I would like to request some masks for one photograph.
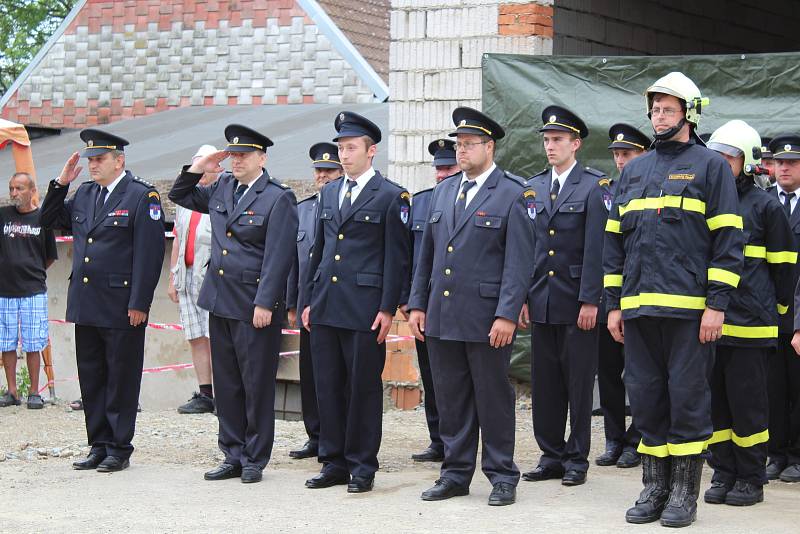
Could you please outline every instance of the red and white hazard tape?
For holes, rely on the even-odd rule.
[[[74,240],[73,236],[58,236],[54,239],[58,242],[70,243]],[[175,237],[173,232],[165,232],[165,238],[169,239]]]

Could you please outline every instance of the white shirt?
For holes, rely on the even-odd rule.
[[[564,173],[558,174],[554,166],[551,170],[552,173],[551,178],[551,191],[553,184],[557,179],[559,182],[559,191],[563,190],[564,182],[567,177],[576,165],[577,163],[577,159]]]
[[[236,180],[236,184],[234,188],[234,193],[241,183],[241,185],[246,185],[246,188],[244,192],[240,198],[240,202],[255,183],[256,182],[263,176],[263,168],[262,170],[262,175],[261,175],[254,180],[253,180],[248,184],[243,184],[243,183]]]
[[[468,190],[466,194],[466,202],[465,207],[468,206],[471,201],[476,195],[489,176],[496,168],[496,164],[493,162],[490,168],[486,171],[474,179],[475,185]],[[459,184],[459,192],[465,182],[470,181],[465,172],[462,172],[462,178]],[[456,196],[456,204],[458,201],[458,193]]]
[[[113,182],[106,187],[107,191],[107,195],[103,200],[103,204],[105,203],[115,188],[126,174],[126,171],[123,170],[122,174],[116,178]]]
[[[800,189],[798,189],[794,191],[793,190],[794,196],[790,201],[790,213],[792,213],[797,205],[798,199],[799,194],[800,196]],[[793,192],[789,191],[785,191],[780,185],[776,184],[776,188],[779,202],[783,205],[784,203],[784,197],[783,192],[790,194]]]
[[[375,174],[375,169],[371,167],[364,173],[355,179],[357,183],[352,187],[350,201],[352,206],[360,192]],[[353,179],[346,174],[345,173],[345,178],[342,182],[339,193],[339,207],[341,208],[343,202],[348,188],[347,181]]]

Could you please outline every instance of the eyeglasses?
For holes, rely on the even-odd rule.
[[[487,143],[489,141],[482,141],[480,142],[456,142],[455,145],[456,150],[460,150],[469,151],[475,146]]]
[[[665,115],[667,117],[672,117],[681,110],[672,108],[659,108],[655,107],[650,110],[651,115],[654,116],[661,114]]]

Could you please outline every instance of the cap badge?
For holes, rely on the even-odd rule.
[[[623,133],[619,133],[616,137],[617,140],[619,141],[624,140],[624,135]]]
[[[89,140],[87,143],[88,148],[89,147],[93,147],[94,146],[94,142],[93,140]]]
[[[340,121],[344,121],[345,119],[345,115],[344,113],[340,113],[339,117]]]
[[[234,145],[239,143],[239,137],[234,137],[232,141]]]
[[[784,147],[785,152],[786,151],[790,151],[792,150],[792,146],[790,144],[786,144]]]
[[[438,146],[441,148],[443,148],[445,145],[445,141],[443,140],[439,140],[438,142]]]
[[[464,126],[468,123],[467,122],[466,119],[464,119],[460,121],[459,126],[459,127]]]
[[[550,123],[556,122],[557,118],[555,115],[551,115],[548,120],[549,120]]]
[[[330,159],[330,154],[328,153],[324,153],[322,157],[324,161],[325,159],[326,161]]]

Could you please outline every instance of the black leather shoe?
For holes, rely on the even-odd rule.
[[[263,476],[262,473],[262,469],[252,466],[248,466],[241,469],[241,483],[253,483],[260,482]]]
[[[323,472],[304,482],[305,486],[310,489],[317,489],[326,488],[338,485],[347,485],[350,481],[349,474],[332,474]]]
[[[595,461],[596,465],[601,466],[612,466],[616,464],[622,453],[622,447],[617,444],[607,444],[605,452],[597,457],[596,457]]]
[[[586,481],[586,472],[570,469],[565,472],[562,478],[562,485],[569,486],[575,486],[584,484]]]
[[[85,459],[73,462],[72,467],[76,470],[93,470],[97,468],[103,461],[106,457],[99,454],[90,452]]]
[[[766,476],[768,480],[775,480],[779,479],[781,473],[786,467],[786,461],[781,459],[772,458],[768,464],[766,468]]]
[[[617,468],[631,468],[639,466],[641,463],[641,456],[638,452],[634,450],[629,449],[623,451],[616,463]]]
[[[318,445],[309,441],[308,441],[299,449],[293,450],[289,452],[289,457],[296,459],[303,459],[310,458],[318,456]]]
[[[564,473],[563,469],[556,469],[545,467],[540,465],[531,471],[522,474],[522,478],[527,481],[542,481],[552,479],[559,479],[563,477]]]
[[[435,481],[435,485],[421,494],[421,499],[424,501],[437,501],[444,500],[459,496],[465,496],[469,494],[469,488],[462,486],[447,478],[441,478]]]
[[[121,471],[129,467],[130,464],[129,459],[125,458],[125,459],[118,457],[109,455],[96,467],[97,472],[116,472]]]
[[[726,501],[726,495],[732,488],[732,486],[721,481],[713,481],[712,479],[711,487],[705,491],[703,497],[705,502],[711,504],[724,504]]]
[[[412,460],[416,462],[441,462],[445,459],[443,454],[444,453],[430,447],[427,447],[423,452],[411,455]]]
[[[347,486],[347,493],[365,493],[373,490],[374,484],[374,477],[364,477],[354,476],[350,481]]]
[[[503,482],[499,482],[494,484],[488,500],[488,505],[493,506],[503,506],[512,504],[515,502],[516,492],[516,487],[511,484]]]
[[[209,471],[204,474],[204,479],[211,481],[222,480],[240,477],[242,474],[242,467],[239,465],[235,465],[227,463],[222,463],[217,467]]]
[[[725,504],[736,506],[751,506],[763,501],[764,497],[763,487],[758,485],[753,484],[746,481],[738,480],[735,484],[732,490],[729,491],[726,496]]]
[[[779,475],[779,479],[784,482],[800,482],[800,464],[791,464],[786,467]]]

